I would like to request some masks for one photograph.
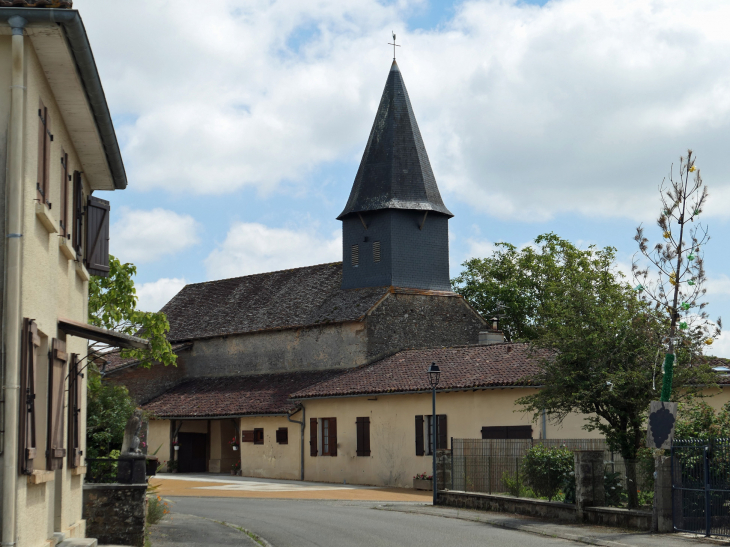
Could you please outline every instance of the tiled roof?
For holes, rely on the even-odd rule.
[[[166,314],[171,328],[167,338],[173,342],[216,336],[321,324],[360,320],[388,291],[388,287],[341,290],[342,262],[320,265],[187,285],[161,310]]]
[[[296,408],[297,403],[289,398],[291,393],[339,375],[343,371],[311,371],[245,376],[193,379],[188,380],[146,403],[143,408],[158,417],[206,417],[239,416],[253,414],[284,414]]]
[[[504,344],[411,350],[402,351],[384,359],[345,372],[336,377],[301,390],[292,395],[293,399],[396,392],[410,392],[427,391],[431,389],[426,372],[429,365],[434,362],[440,367],[441,375],[438,390],[445,390],[522,385],[530,385],[528,377],[537,372],[536,365],[540,358],[550,355],[545,350],[530,354],[529,344],[505,343]]]
[[[721,368],[730,369],[730,359],[711,356],[707,356],[703,358],[707,364],[713,368]],[[723,371],[718,371],[717,383],[721,385],[730,385],[730,373]]]
[[[0,7],[26,7],[49,8],[72,8],[73,2],[72,0],[0,0]]]
[[[120,350],[114,350],[104,354],[100,358],[101,360],[106,361],[106,365],[104,368],[104,373],[106,374],[138,364],[139,360],[135,358],[122,358]],[[179,344],[172,344],[171,347],[173,353],[177,353],[180,351],[187,349],[193,345],[189,343],[181,343]]]

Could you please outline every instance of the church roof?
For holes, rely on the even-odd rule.
[[[290,394],[313,384],[324,381],[342,372],[340,371],[308,371],[246,376],[189,379],[143,405],[143,409],[160,418],[182,418],[232,416],[239,416],[255,414],[284,414],[294,410],[298,404],[289,398]]]
[[[0,0],[0,7],[26,7],[49,8],[72,8],[73,2],[70,0]]]
[[[443,203],[427,154],[401,73],[394,59],[363,156],[346,207],[338,217],[339,221],[351,214],[387,209],[401,209],[431,211],[453,216]]]
[[[340,288],[342,280],[342,263],[338,262],[208,282],[186,285],[161,311],[165,313],[170,324],[168,339],[172,343],[210,337],[360,320],[363,316],[389,292],[390,287],[378,287],[344,290]]]
[[[431,391],[426,371],[428,365],[434,361],[440,368],[441,372],[438,390],[459,390],[532,385],[529,378],[536,373],[539,359],[550,355],[543,350],[531,354],[529,343],[504,343],[500,344],[406,350],[370,364],[346,371],[340,375],[294,393],[291,398],[296,399]]]

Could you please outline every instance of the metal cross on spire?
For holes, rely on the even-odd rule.
[[[392,30],[393,43],[388,43],[389,45],[393,45],[394,51],[394,55],[393,59],[395,62],[396,57],[395,50],[396,47],[402,47],[394,42],[396,42],[396,35]]]

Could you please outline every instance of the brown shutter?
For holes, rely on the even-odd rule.
[[[317,456],[318,452],[317,443],[318,445],[317,432],[317,418],[310,418],[310,456]]]
[[[329,455],[332,456],[337,456],[337,433],[336,418],[329,418],[329,448],[330,446]]]
[[[437,415],[437,449],[448,449],[447,424],[447,415]]]
[[[83,188],[80,171],[74,171],[73,178],[73,202],[72,206],[73,214],[73,226],[72,243],[77,255],[77,259],[82,258],[83,244]]]
[[[61,200],[60,225],[61,229],[60,234],[65,238],[70,232],[68,224],[68,155],[62,149],[61,160],[62,169],[61,178]]]
[[[357,456],[370,456],[370,426],[369,417],[356,417],[357,437]]]
[[[51,142],[52,140],[50,119],[48,115],[48,110],[39,98],[39,107],[38,114],[39,118],[38,147],[37,192],[37,198],[40,203],[48,203],[49,199],[49,179]]]
[[[87,219],[86,225],[87,235],[86,241],[87,243],[85,264],[90,275],[107,277],[109,273],[109,218],[110,206],[108,201],[89,196],[88,200],[86,213]]]
[[[51,142],[53,139],[51,132],[51,119],[48,113],[47,109],[45,109],[46,113],[45,120],[45,148],[44,152],[45,156],[44,161],[44,191],[45,201],[51,208],[50,197],[50,175],[51,153]]]
[[[20,473],[31,475],[34,469],[34,459],[37,453],[36,438],[36,428],[35,405],[36,363],[38,348],[40,344],[36,323],[32,320],[24,318],[23,325],[21,356],[20,410],[19,427]]]
[[[66,452],[63,447],[64,441],[64,423],[65,383],[68,357],[66,353],[66,346],[64,341],[52,339],[49,373],[48,426],[47,459],[47,470],[61,469]]]
[[[81,452],[80,448],[81,432],[81,427],[80,418],[82,403],[82,398],[83,374],[80,372],[79,359],[77,354],[70,355],[69,374],[68,420],[68,468],[75,468],[81,466]]]
[[[415,418],[415,429],[416,451],[417,456],[424,456],[424,420],[423,415],[417,415]]]

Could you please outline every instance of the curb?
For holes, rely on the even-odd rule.
[[[180,516],[197,518],[205,520],[229,527],[245,534],[249,536],[251,539],[264,547],[276,547],[264,538],[244,527],[223,521],[196,515],[189,515],[181,513],[174,513],[175,515]]]

